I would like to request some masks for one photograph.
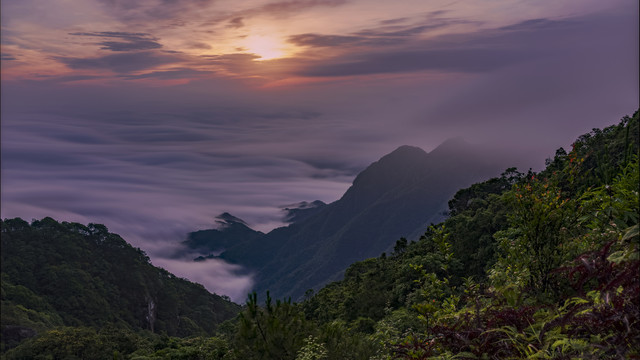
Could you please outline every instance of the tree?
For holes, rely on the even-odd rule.
[[[290,299],[283,301],[277,300],[274,305],[268,291],[264,309],[257,304],[257,295],[254,291],[249,297],[245,309],[239,316],[240,322],[235,342],[242,358],[284,360],[290,359],[294,360],[310,330],[309,325],[305,319],[304,315],[297,305],[291,303]]]

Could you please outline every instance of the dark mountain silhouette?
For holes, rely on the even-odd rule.
[[[417,147],[402,146],[369,166],[356,177],[352,185],[339,200],[327,205],[310,208],[314,212],[302,218],[292,217],[296,220],[287,227],[278,228],[262,236],[250,233],[246,228],[246,237],[239,233],[239,238],[219,240],[220,230],[208,230],[190,234],[190,242],[196,236],[200,245],[209,243],[207,249],[226,248],[219,256],[228,261],[246,266],[256,272],[256,291],[261,292],[268,290],[277,297],[290,296],[297,300],[310,288],[318,288],[330,281],[339,279],[346,268],[355,261],[378,256],[383,252],[391,251],[396,240],[402,237],[414,239],[424,232],[429,224],[439,222],[444,219],[448,201],[457,190],[473,183],[499,174],[504,165],[491,160],[495,157],[467,143],[461,139],[457,138],[446,141],[429,153]]]
[[[237,247],[245,247],[249,243],[262,237],[264,233],[250,229],[244,221],[226,212],[217,217],[216,223],[218,224],[218,228],[193,232],[188,235],[188,239],[184,242],[188,247],[196,251],[205,255],[209,255],[217,253]]]
[[[227,212],[220,214],[217,218],[216,223],[220,225],[220,227],[224,227],[235,223],[246,225],[248,224],[243,220],[230,214]]]

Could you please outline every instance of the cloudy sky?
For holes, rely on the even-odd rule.
[[[278,207],[304,200],[336,201],[365,166],[403,144],[416,145],[428,151],[454,135],[522,157],[520,166],[541,168],[545,158],[592,128],[611,125],[638,108],[638,0],[482,0],[478,1],[370,0],[2,0],[1,5],[2,76],[1,119],[2,218],[51,216],[59,220],[102,223],[148,253],[155,263],[241,302],[252,279],[226,264],[211,262],[195,264],[168,258],[188,231],[213,227],[215,216],[226,210],[264,232],[280,224],[282,214]]]

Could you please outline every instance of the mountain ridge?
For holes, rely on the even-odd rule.
[[[340,199],[315,209],[312,214],[262,235],[236,241],[237,245],[224,250],[219,257],[227,261],[245,266],[256,273],[256,291],[263,292],[267,290],[279,297],[290,296],[298,300],[307,289],[318,288],[329,281],[338,279],[349,264],[391,250],[395,241],[401,237],[417,238],[429,224],[443,220],[448,201],[458,189],[498,174],[505,167],[492,160],[487,152],[459,138],[453,138],[444,142],[430,152],[414,146],[402,145],[368,166],[355,177],[353,183]],[[212,238],[211,249],[216,240]]]

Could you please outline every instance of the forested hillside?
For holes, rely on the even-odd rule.
[[[105,339],[104,344],[114,343],[117,334],[136,342],[118,348],[118,357],[142,359],[326,359],[615,359],[640,358],[640,262],[638,251],[639,170],[638,165],[638,115],[638,111],[631,117],[625,117],[617,124],[604,129],[596,129],[576,140],[570,151],[559,149],[543,171],[522,173],[510,167],[502,175],[458,191],[449,203],[449,216],[444,222],[429,227],[418,241],[396,240],[392,251],[351,265],[341,281],[331,283],[314,294],[309,292],[301,303],[250,294],[246,305],[237,318],[220,326],[215,337],[202,336],[186,339],[145,337],[141,335],[88,328],[70,328],[46,332],[5,353],[7,359],[35,358],[55,347],[63,350],[53,358],[78,357],[86,347],[101,349],[97,339]]]
[[[145,329],[153,333],[164,333],[171,336],[212,335],[220,323],[236,315],[241,308],[227,299],[211,294],[200,285],[176,277],[165,270],[152,266],[144,252],[131,246],[116,234],[109,233],[105,226],[94,224],[86,226],[76,223],[58,222],[50,218],[34,221],[30,224],[20,218],[3,220],[1,237],[2,303],[2,347],[11,347],[21,340],[47,330],[63,326],[103,328],[107,326],[134,331]]]
[[[312,330],[296,331],[298,344],[278,342],[279,328],[264,337],[255,337],[250,346],[241,347],[248,358],[269,359],[295,358],[280,350],[289,346],[288,354],[297,353],[299,359],[381,359],[578,358],[640,358],[640,282],[638,252],[638,112],[632,118],[626,117],[617,125],[593,131],[580,137],[569,152],[559,149],[544,171],[523,173],[511,168],[498,177],[458,191],[449,204],[450,217],[442,223],[430,227],[418,242],[398,239],[392,253],[353,264],[346,272],[342,281],[332,283],[293,308]],[[270,304],[258,310],[254,296],[243,313],[239,333],[259,334],[261,322],[276,322],[283,317]]]
[[[300,306],[307,316],[323,324],[340,319],[348,324],[376,336],[394,334],[395,340],[385,342],[385,347],[395,358],[408,359],[456,355],[460,358],[480,358],[485,355],[501,358],[615,358],[640,355],[640,337],[638,242],[638,116],[637,112],[633,118],[626,118],[618,125],[581,136],[573,145],[572,151],[559,150],[542,173],[522,174],[511,168],[500,176],[459,191],[449,203],[451,216],[439,225],[430,227],[420,241],[408,244],[405,239],[398,240],[393,253],[351,265],[343,281],[330,284]]]

